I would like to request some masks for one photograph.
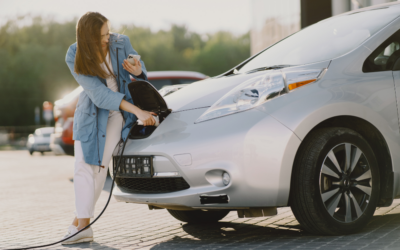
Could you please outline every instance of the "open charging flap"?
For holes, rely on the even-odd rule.
[[[156,113],[158,115],[160,124],[171,112],[166,103],[164,99],[160,94],[156,88],[150,83],[146,81],[134,81],[128,84],[128,89],[132,97],[133,103],[138,107],[143,110],[144,110]],[[130,139],[140,139],[145,138],[151,135],[156,128],[155,126],[144,126],[135,124],[129,136]]]

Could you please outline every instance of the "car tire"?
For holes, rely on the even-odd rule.
[[[293,169],[291,187],[290,202],[293,213],[298,221],[305,230],[313,234],[324,235],[339,235],[355,233],[364,227],[369,221],[373,215],[377,205],[380,191],[380,182],[379,171],[376,158],[373,151],[367,142],[361,135],[354,131],[346,128],[335,127],[315,130],[306,137],[298,151]]]
[[[33,155],[33,152],[35,151],[29,150],[30,155]]]
[[[231,210],[218,210],[214,211],[212,210],[207,211],[199,210],[190,210],[186,211],[180,210],[173,210],[167,209],[170,214],[175,218],[183,222],[192,223],[210,223],[217,222],[225,217],[230,211]]]

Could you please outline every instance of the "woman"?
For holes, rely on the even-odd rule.
[[[76,36],[77,42],[69,47],[66,57],[66,62],[77,82],[85,89],[80,95],[74,117],[73,136],[75,143],[75,163],[74,180],[76,215],[64,238],[68,237],[88,225],[94,216],[94,207],[104,185],[113,151],[118,143],[122,140],[126,140],[130,128],[137,119],[143,120],[144,125],[154,125],[156,120],[151,116],[157,114],[141,110],[133,104],[127,85],[131,81],[130,77],[147,80],[146,70],[143,62],[135,59],[135,65],[131,65],[125,58],[130,54],[138,54],[131,46],[128,36],[114,34],[110,34],[108,20],[98,12],[88,12],[79,19],[76,29]],[[62,243],[70,244],[93,241],[93,230],[89,228]]]

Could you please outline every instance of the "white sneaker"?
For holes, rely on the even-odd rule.
[[[83,231],[69,239],[60,243],[63,245],[73,244],[87,242],[92,242],[93,240],[93,231],[91,227],[89,227],[89,228]],[[78,230],[76,226],[70,225],[68,229],[68,233],[62,238],[64,239],[78,232]]]

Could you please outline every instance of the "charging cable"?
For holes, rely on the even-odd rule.
[[[120,166],[122,158],[123,153],[125,148],[125,146],[128,140],[128,138],[124,141],[123,145],[122,150],[119,157],[118,162],[116,169],[113,170],[113,174],[112,183],[109,196],[107,202],[105,206],[101,212],[91,223],[74,234],[66,238],[56,242],[44,245],[35,246],[22,248],[6,249],[4,250],[22,250],[38,248],[42,248],[58,244],[71,238],[90,227],[92,225],[100,218],[105,211],[109,204],[110,200],[112,196],[112,193],[114,186],[116,175]],[[129,135],[134,127],[136,126],[137,122],[131,127],[131,128],[128,134]]]

